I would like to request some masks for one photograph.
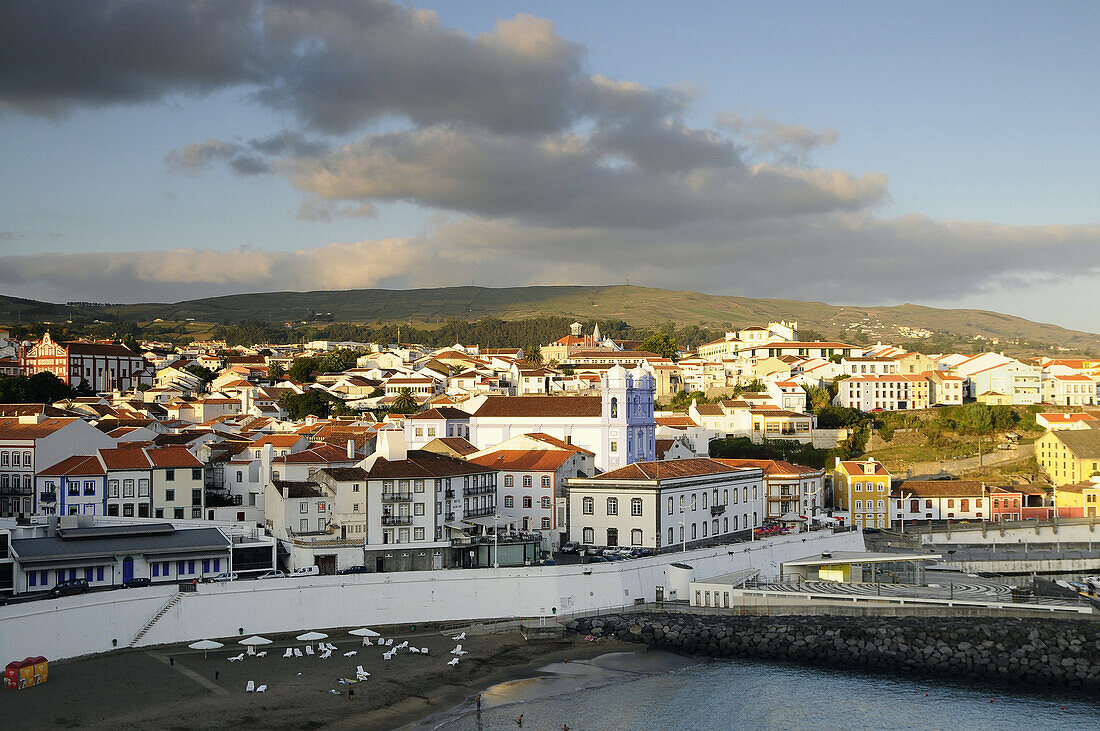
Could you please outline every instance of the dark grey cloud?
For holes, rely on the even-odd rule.
[[[165,163],[171,171],[193,174],[206,170],[216,163],[225,163],[234,172],[241,175],[260,175],[274,172],[277,159],[284,155],[301,160],[324,154],[330,149],[327,142],[308,139],[298,131],[286,130],[265,138],[254,138],[245,143],[225,141],[211,138],[202,143],[194,143],[172,150],[165,158]]]

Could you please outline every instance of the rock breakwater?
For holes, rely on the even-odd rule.
[[[1049,619],[1018,619],[798,616],[771,617],[674,613],[637,613],[573,619],[565,624],[569,630],[597,637],[611,637],[687,654],[724,658],[769,659],[851,669],[894,672],[907,675],[950,676],[1100,690],[1100,623]]]

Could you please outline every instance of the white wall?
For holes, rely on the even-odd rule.
[[[697,580],[747,568],[759,568],[765,575],[777,574],[779,563],[826,551],[863,550],[862,535],[856,532],[836,534],[821,532],[670,554],[652,558],[606,564],[353,575],[199,585],[197,593],[185,595],[142,639],[141,646],[240,636],[245,635],[368,625],[406,624],[467,619],[546,616],[633,603],[637,597],[653,602],[657,585],[669,590],[668,564],[675,561],[691,564]],[[111,650],[112,637],[124,648],[172,594],[167,586],[95,594],[0,607],[0,657],[15,658],[37,655],[58,659]],[[65,610],[64,622],[56,612]]]

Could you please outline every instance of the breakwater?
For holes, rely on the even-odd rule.
[[[796,616],[775,617],[704,615],[677,613],[635,613],[573,619],[565,627],[580,634],[621,639],[677,652],[721,658],[769,659],[841,668],[943,677],[947,676],[1100,690],[1100,623],[1028,618],[1016,619]]]

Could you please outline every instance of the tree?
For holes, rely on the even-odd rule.
[[[288,378],[296,382],[311,382],[313,379],[313,373],[318,370],[319,359],[313,356],[305,356],[294,360],[287,372]]]
[[[415,413],[419,408],[410,388],[401,388],[390,409],[390,413],[407,414]]]
[[[541,346],[537,344],[533,344],[523,348],[525,361],[533,365],[542,365],[542,359]]]
[[[641,350],[653,353],[669,359],[676,360],[678,352],[678,345],[675,337],[665,332],[660,332],[649,336],[641,343]]]
[[[268,368],[268,375],[271,382],[273,383],[285,375],[285,367],[279,362],[272,362]]]
[[[284,403],[287,410],[288,418],[295,420],[301,420],[310,415],[326,418],[332,413],[332,399],[314,389],[301,394],[292,394],[286,397]]]
[[[197,363],[193,363],[185,367],[184,370],[198,377],[205,383],[210,383],[218,377],[214,371]]]
[[[74,396],[79,397],[87,397],[94,396],[96,393],[94,389],[90,384],[86,378],[82,378],[78,386],[74,391]]]
[[[51,372],[44,371],[30,376],[0,376],[0,403],[52,403],[72,396],[72,389]]]
[[[807,395],[807,406],[810,413],[817,414],[822,410],[831,406],[832,399],[832,395],[828,389],[818,386],[802,385]]]

